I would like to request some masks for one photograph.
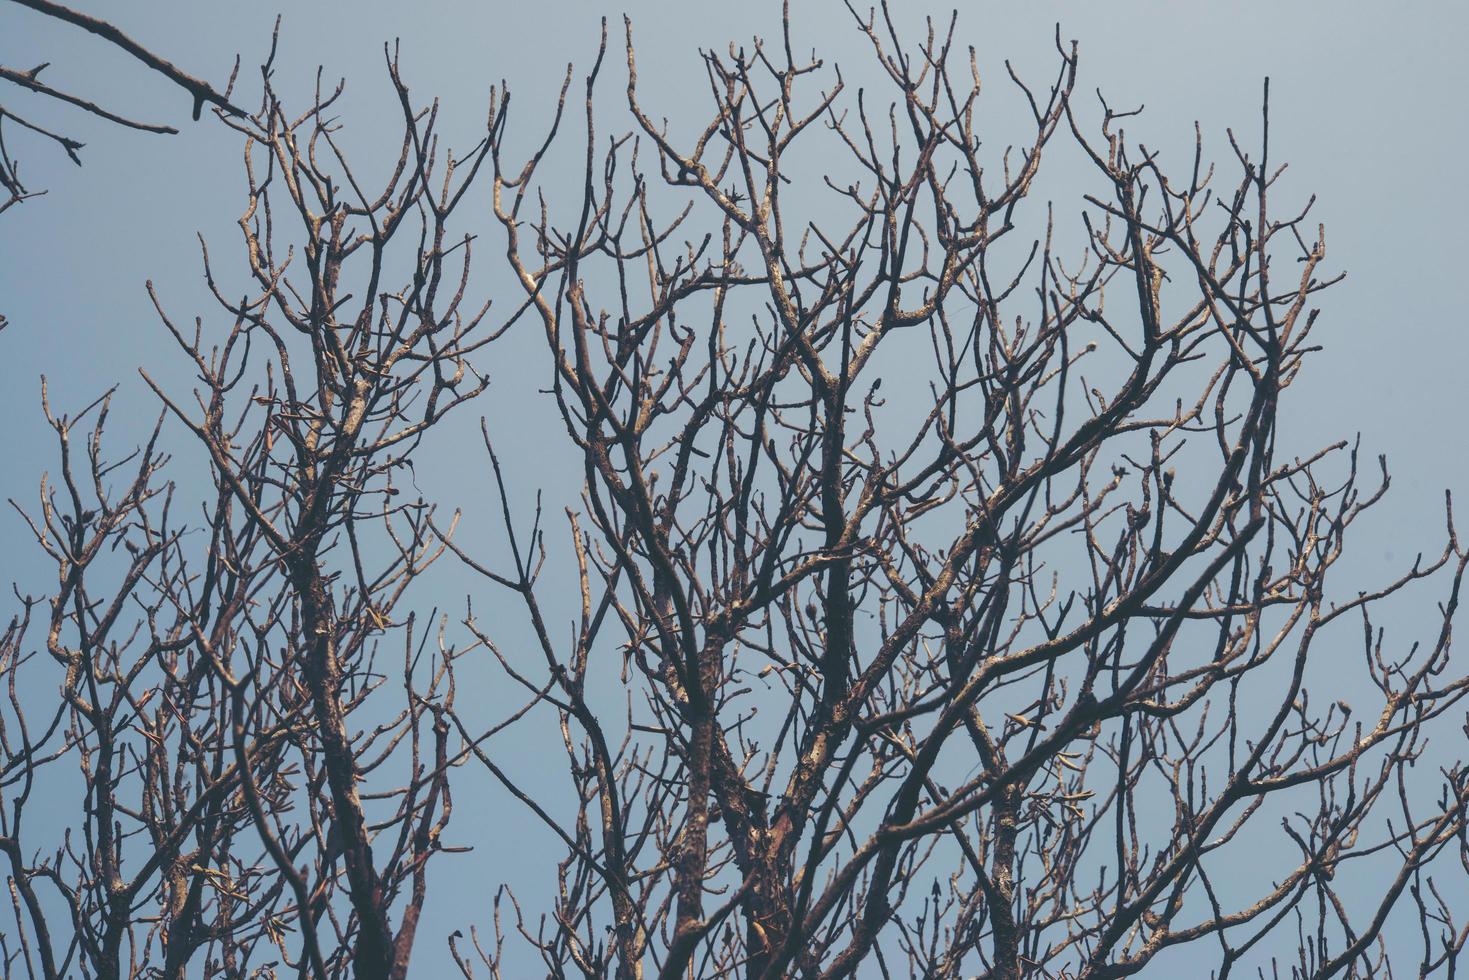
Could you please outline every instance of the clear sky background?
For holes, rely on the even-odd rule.
[[[1319,195],[1316,214],[1328,229],[1328,264],[1350,274],[1328,297],[1320,337],[1328,347],[1301,381],[1283,429],[1309,442],[1361,432],[1366,450],[1387,452],[1398,476],[1394,538],[1417,542],[1421,525],[1432,531],[1443,487],[1469,487],[1469,464],[1459,432],[1468,397],[1461,376],[1469,350],[1461,288],[1468,253],[1462,185],[1469,135],[1462,99],[1469,86],[1469,63],[1458,46],[1469,23],[1469,7],[1456,3],[977,3],[960,6],[960,39],[976,45],[994,102],[1009,101],[1001,62],[1008,57],[1033,80],[1050,77],[1054,26],[1081,42],[1081,103],[1098,87],[1114,105],[1147,105],[1128,131],[1185,163],[1196,118],[1216,159],[1225,159],[1224,128],[1255,137],[1262,78],[1273,78],[1273,158],[1292,164],[1282,196]],[[32,182],[52,192],[6,214],[0,227],[0,308],[8,317],[0,390],[11,465],[0,476],[7,496],[26,491],[51,452],[36,405],[39,374],[49,374],[64,405],[121,381],[121,402],[143,413],[153,409],[133,368],[177,368],[142,286],[152,278],[178,314],[206,313],[195,233],[232,249],[243,195],[237,141],[211,120],[190,122],[188,97],[101,41],[0,2],[0,56],[7,65],[53,61],[49,81],[104,100],[115,109],[182,128],[179,136],[153,136],[112,128],[76,113],[46,112],[88,142],[78,169],[51,148],[10,136]],[[341,114],[348,141],[369,164],[388,92],[381,43],[401,37],[404,74],[418,97],[440,96],[447,134],[466,148],[479,133],[490,85],[508,79],[516,103],[511,136],[532,139],[569,60],[588,65],[604,12],[617,24],[622,8],[567,0],[530,3],[296,3],[285,7],[277,75],[281,89],[303,100],[320,64],[326,80],[349,79]],[[630,4],[649,106],[677,121],[704,108],[698,49],[775,32],[779,4],[646,3]],[[258,91],[252,65],[267,51],[275,10],[269,5],[151,0],[147,3],[79,5],[113,20],[193,73],[221,82],[239,52],[245,102]],[[874,84],[872,63],[840,2],[811,0],[792,5],[796,45],[840,62],[850,83]],[[902,3],[898,18],[916,40],[925,12],[947,19],[948,6]],[[620,127],[618,84],[610,75],[602,97],[608,129]],[[1068,186],[1053,180],[1047,189],[1065,214]],[[1002,142],[1023,132],[1013,126],[995,133]]]
[[[1355,540],[1355,571],[1376,581],[1441,543],[1443,489],[1469,494],[1466,280],[1469,237],[1463,186],[1469,149],[1469,60],[1463,56],[1469,6],[1456,2],[968,2],[960,7],[959,40],[976,45],[1002,142],[1025,138],[1003,72],[1004,58],[1040,84],[1052,75],[1054,25],[1081,47],[1080,104],[1092,107],[1099,87],[1114,106],[1147,106],[1128,133],[1169,153],[1175,169],[1186,167],[1197,119],[1214,158],[1227,163],[1226,126],[1256,145],[1262,78],[1272,78],[1272,159],[1292,165],[1280,195],[1300,203],[1317,194],[1316,218],[1326,224],[1329,269],[1346,269],[1348,279],[1325,296],[1317,338],[1326,347],[1292,389],[1280,424],[1287,444],[1300,449],[1360,433],[1365,455],[1387,454],[1395,477],[1393,492]],[[104,43],[0,0],[0,63],[23,68],[47,60],[50,84],[96,98],[124,114],[177,125],[178,136],[153,136],[113,128],[78,113],[41,108],[37,115],[86,141],[81,169],[51,147],[7,131],[8,146],[25,163],[28,182],[51,192],[0,216],[0,310],[11,322],[0,338],[0,410],[5,432],[0,497],[33,500],[39,473],[54,463],[54,443],[38,408],[39,376],[49,376],[55,405],[74,410],[117,383],[118,439],[150,422],[159,407],[135,373],[140,365],[178,390],[189,387],[186,367],[152,311],[143,284],[150,278],[179,318],[215,314],[202,284],[196,232],[209,239],[220,265],[238,268],[236,220],[244,201],[237,139],[214,121],[189,122],[189,97]],[[440,97],[445,135],[462,149],[479,137],[490,87],[504,78],[513,92],[512,135],[537,139],[568,61],[589,66],[604,13],[618,43],[622,7],[569,0],[424,2],[294,3],[284,9],[277,87],[303,105],[320,65],[325,79],[348,78],[340,113],[348,145],[370,171],[397,142],[381,44],[400,37],[404,75],[418,98]],[[631,3],[644,104],[678,123],[701,115],[706,91],[697,49],[778,34],[778,3]],[[276,11],[269,3],[149,2],[76,4],[113,22],[190,73],[223,83],[237,53],[242,56],[241,102],[253,105]],[[874,65],[844,6],[831,0],[793,2],[795,46],[840,62],[850,85],[875,84]],[[47,574],[17,515],[0,514],[0,580],[43,591]],[[557,432],[552,415],[518,414],[505,437],[526,452]],[[613,58],[602,94],[604,131],[622,129],[620,58]],[[531,849],[501,856],[473,874],[548,869],[547,855]],[[417,463],[452,485],[464,458],[439,441]],[[948,19],[944,4],[904,3],[895,16],[911,40],[920,40],[924,13]],[[519,471],[519,493],[576,473],[549,462]],[[1064,167],[1043,188],[1061,214],[1075,210]],[[440,898],[482,901],[483,889],[467,879]],[[428,929],[419,952],[438,956],[443,930]],[[17,110],[35,104],[7,90]],[[504,408],[492,398],[475,415]]]

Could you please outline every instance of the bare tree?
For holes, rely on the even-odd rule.
[[[106,398],[73,419],[47,413],[61,443],[61,477],[43,484],[34,535],[57,564],[60,588],[49,600],[45,647],[64,672],[61,703],[38,729],[16,693],[32,599],[6,637],[16,737],[6,744],[7,775],[19,783],[3,828],[13,877],[27,911],[15,951],[37,975],[133,976],[155,968],[174,978],[199,961],[210,974],[245,975],[288,944],[308,974],[404,975],[426,886],[426,867],[451,808],[447,775],[453,656],[415,616],[396,608],[407,587],[439,554],[422,500],[401,501],[397,483],[427,429],[484,387],[468,363],[485,310],[464,310],[470,242],[448,240],[447,223],[462,197],[449,162],[441,188],[431,155],[433,118],[412,110],[404,94],[402,156],[383,187],[365,197],[347,167],[331,179],[312,162],[333,145],[324,116],[337,95],[320,98],[304,116],[290,120],[270,93],[258,113],[232,124],[244,135],[249,202],[239,224],[258,292],[237,301],[215,292],[233,325],[218,343],[161,317],[202,383],[190,405],[156,389],[176,430],[196,439],[214,489],[203,510],[202,540],[176,518],[156,438],[127,461],[108,462],[101,449]],[[32,789],[62,763],[80,764],[87,785],[81,837],[38,860],[20,847]],[[289,210],[307,234],[299,263],[276,249],[271,203]],[[385,686],[400,698],[402,709],[359,733],[349,720]],[[344,322],[340,281],[347,263],[362,266],[365,303]],[[403,238],[418,252],[405,284],[391,284],[384,256]],[[364,794],[359,785],[382,768],[406,776],[402,790]],[[48,882],[63,899],[66,929],[58,928],[32,882]],[[97,419],[81,457],[72,436],[93,413]],[[124,493],[111,484],[124,465],[137,468]],[[464,162],[470,177],[487,154],[487,140]]]
[[[10,0],[41,15],[86,31],[113,45],[190,94],[193,99],[193,117],[197,122],[206,104],[238,117],[245,114],[229,100],[239,61],[223,93],[202,79],[190,75],[107,21],[48,0]],[[12,130],[54,145],[79,167],[82,162],[80,152],[86,144],[67,133],[0,103],[0,190],[9,196],[0,203],[0,214],[22,201],[46,193],[29,187],[22,179],[21,167],[4,140],[5,123],[12,123]],[[151,133],[177,134],[178,130],[170,125],[141,121],[115,112],[99,102],[52,85],[40,76],[51,64],[46,61],[24,70],[0,64],[0,79],[55,103],[70,106],[116,125]]]
[[[981,141],[979,69],[957,50],[954,22],[905,47],[885,11],[855,17],[892,96],[847,93],[840,72],[795,57],[791,39],[704,55],[711,115],[692,135],[674,134],[639,84],[630,25],[625,43],[630,131],[603,136],[596,99],[607,42],[573,101],[570,70],[550,130],[526,160],[506,149],[508,94],[495,93],[482,139],[460,157],[438,149],[435,108],[417,108],[389,51],[403,138],[386,182],[369,190],[339,152],[330,91],[293,113],[269,82],[259,111],[226,119],[243,140],[248,203],[239,223],[252,293],[235,300],[204,265],[228,329],[181,328],[158,300],[159,316],[200,379],[190,398],[148,381],[165,407],[152,440],[119,463],[102,450],[107,398],[72,418],[52,412],[62,463],[28,520],[59,574],[49,599],[24,598],[4,640],[3,849],[17,925],[3,940],[9,969],[40,976],[269,975],[403,977],[422,933],[469,976],[528,976],[530,956],[552,977],[1118,977],[1186,960],[1188,976],[1264,970],[1301,977],[1451,974],[1469,933],[1452,906],[1469,861],[1469,778],[1457,763],[1434,772],[1427,735],[1456,723],[1469,682],[1450,663],[1451,628],[1468,557],[1447,514],[1445,548],[1370,592],[1333,593],[1350,527],[1385,494],[1346,442],[1299,456],[1276,449],[1290,386],[1312,352],[1327,249],[1308,207],[1277,216],[1267,103],[1257,152],[1230,138],[1232,183],[1196,156],[1178,175],[1122,130],[1131,113],[1074,107],[1078,52],[1058,40],[1055,78],[1039,89],[1010,74],[1033,119],[1023,145],[996,157]],[[552,364],[544,400],[585,473],[562,533],[514,502],[535,480],[496,450],[497,417],[485,418],[483,511],[503,521],[503,548],[475,553],[406,479],[445,416],[484,390],[497,339],[510,329],[542,332]],[[486,784],[565,845],[546,909],[486,887],[487,923],[422,918],[456,793],[486,795]],[[460,210],[489,196],[515,293],[478,305]],[[1425,581],[1445,591],[1421,644],[1389,640],[1372,619],[1384,601]],[[1043,158],[1064,148],[1089,162],[1074,221],[1033,200]],[[437,558],[461,563],[483,583],[453,627],[414,584]],[[457,686],[467,658],[493,665],[522,706],[500,719]],[[564,744],[529,761],[570,781],[572,805],[550,802],[510,737],[555,730]],[[541,176],[571,128],[586,137],[580,187]],[[200,517],[182,518],[165,466],[209,472]],[[36,813],[81,771],[81,806],[59,834]],[[1378,695],[1370,706],[1338,699],[1354,669]],[[509,625],[509,598],[529,623],[529,647]]]

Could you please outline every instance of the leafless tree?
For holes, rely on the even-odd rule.
[[[508,94],[495,92],[482,138],[462,156],[439,149],[436,108],[415,103],[389,51],[402,140],[386,180],[369,189],[340,153],[329,90],[295,113],[265,79],[260,109],[224,119],[243,140],[247,195],[240,226],[251,293],[237,300],[203,258],[226,328],[181,327],[159,298],[157,312],[199,380],[187,398],[149,379],[164,408],[151,440],[120,462],[103,450],[108,398],[71,417],[47,407],[62,465],[24,514],[59,574],[49,597],[24,595],[4,639],[0,821],[16,924],[2,939],[9,970],[37,976],[405,976],[414,950],[444,941],[463,976],[1120,977],[1153,968],[1167,975],[1451,976],[1469,930],[1454,914],[1469,863],[1469,775],[1427,749],[1430,731],[1456,729],[1469,683],[1450,660],[1451,628],[1468,557],[1447,510],[1445,547],[1367,593],[1336,589],[1349,529],[1387,490],[1346,442],[1300,456],[1276,449],[1293,381],[1312,355],[1327,248],[1306,207],[1277,212],[1268,102],[1258,151],[1230,137],[1232,181],[1196,156],[1177,173],[1123,132],[1130,113],[1074,105],[1078,51],[1057,41],[1055,77],[1038,88],[1009,73],[1033,120],[1022,146],[996,155],[979,121],[981,74],[951,22],[906,45],[884,10],[853,14],[889,94],[848,91],[839,73],[779,42],[705,53],[708,125],[682,136],[662,121],[625,35],[627,132],[603,133],[607,39],[582,85],[569,70],[552,123],[526,159],[508,149]],[[496,449],[497,416],[482,422],[487,486],[469,488],[504,531],[489,553],[470,548],[409,479],[445,417],[485,390],[498,354],[510,330],[540,332],[551,361],[542,403],[585,475],[562,529],[516,504],[538,479]],[[423,917],[433,876],[454,873],[450,842],[493,846],[452,814],[454,796],[488,799],[494,797],[565,844],[545,909],[487,882],[482,905],[452,922]],[[511,285],[491,306],[476,301],[465,212],[489,202]],[[1045,156],[1079,153],[1093,181],[1067,213],[1035,201]],[[415,583],[440,558],[477,576],[469,603],[451,624]],[[1373,618],[1387,599],[1440,590],[1419,642],[1385,636]],[[581,185],[543,176],[569,135],[585,138]],[[185,466],[210,476],[201,509],[164,475]],[[496,668],[495,698],[461,684],[468,663]],[[548,769],[570,782],[570,806],[545,794]],[[1375,702],[1339,700],[1355,670]],[[525,756],[547,730],[563,745]]]
[[[48,0],[9,0],[44,16],[92,34],[126,53],[193,96],[193,118],[198,121],[205,105],[239,116],[245,113],[229,101],[235,74],[222,93],[204,80],[191,76],[137,41],[109,22]],[[9,196],[0,203],[0,214],[25,200],[46,193],[28,186],[22,179],[22,169],[4,140],[5,124],[12,123],[12,130],[53,145],[80,167],[85,143],[50,124],[13,109],[0,101],[0,191]],[[40,76],[51,64],[44,61],[24,70],[0,64],[0,81],[11,83],[48,101],[77,109],[113,124],[150,133],[177,134],[178,130],[170,125],[141,121],[115,112],[99,102],[52,85]]]

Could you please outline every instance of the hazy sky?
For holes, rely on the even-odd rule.
[[[1328,242],[1327,268],[1347,270],[1347,280],[1322,298],[1321,353],[1292,390],[1280,424],[1288,444],[1303,447],[1360,433],[1365,454],[1387,453],[1395,475],[1393,494],[1356,539],[1358,567],[1377,578],[1439,543],[1444,487],[1469,495],[1469,454],[1463,432],[1469,393],[1463,380],[1469,349],[1463,292],[1469,245],[1462,185],[1469,146],[1469,60],[1462,56],[1469,6],[1461,3],[967,2],[960,10],[959,39],[975,45],[990,97],[1005,105],[1004,59],[1038,82],[1050,78],[1055,30],[1080,42],[1082,101],[1100,87],[1113,106],[1147,106],[1128,131],[1186,166],[1197,118],[1213,156],[1223,160],[1225,127],[1256,141],[1262,79],[1272,78],[1272,159],[1291,163],[1279,194],[1302,204],[1314,192]],[[0,64],[24,67],[50,60],[50,83],[98,99],[119,112],[179,126],[180,136],[153,136],[111,128],[79,113],[42,108],[39,116],[87,141],[79,169],[48,145],[5,131],[29,181],[51,192],[0,216],[0,310],[11,322],[0,338],[0,410],[7,424],[0,497],[33,500],[38,473],[53,464],[54,446],[38,407],[39,376],[50,376],[55,404],[75,410],[116,382],[120,434],[150,421],[158,406],[136,375],[138,366],[185,390],[189,374],[152,310],[143,285],[150,278],[181,320],[215,313],[201,282],[197,233],[203,234],[224,264],[238,265],[234,224],[243,203],[238,141],[212,119],[191,123],[187,97],[103,43],[0,0]],[[277,87],[303,104],[319,64],[328,83],[349,79],[340,111],[348,144],[372,167],[372,153],[396,147],[381,45],[401,37],[403,74],[420,100],[439,96],[445,134],[462,149],[478,138],[491,85],[506,79],[515,98],[511,129],[518,140],[537,137],[568,61],[588,65],[604,13],[619,32],[622,7],[569,1],[296,3],[283,12]],[[191,73],[222,83],[240,53],[242,101],[253,106],[275,12],[268,3],[149,2],[76,5],[114,22]],[[777,31],[780,5],[646,2],[631,5],[645,104],[678,122],[704,106],[699,50]],[[850,85],[874,84],[872,60],[840,2],[793,3],[795,46],[839,61]],[[44,590],[44,569],[12,511],[0,521],[6,544],[0,579]],[[903,3],[898,23],[916,41],[926,11],[948,19],[947,6]],[[624,128],[615,58],[603,97],[610,129]],[[552,430],[521,417],[507,437],[528,446]],[[418,465],[452,471],[459,457],[431,448]],[[1073,211],[1063,173],[1044,190]],[[442,929],[428,931],[419,952],[438,956]],[[996,133],[997,142],[1025,138],[1017,127]],[[34,103],[6,90],[17,110]],[[535,854],[505,860],[536,863]]]
[[[1006,101],[1002,61],[1009,58],[1034,79],[1049,76],[1054,26],[1081,43],[1083,102],[1099,87],[1114,105],[1147,105],[1129,132],[1151,144],[1186,151],[1197,118],[1216,157],[1225,153],[1224,128],[1256,134],[1261,80],[1272,77],[1275,158],[1292,164],[1281,193],[1302,200],[1314,192],[1328,236],[1328,265],[1347,270],[1349,278],[1328,297],[1320,336],[1327,349],[1301,381],[1285,431],[1311,441],[1360,431],[1367,450],[1388,452],[1399,478],[1395,511],[1408,539],[1436,507],[1443,486],[1469,486],[1469,462],[1456,432],[1467,401],[1460,373],[1469,349],[1458,286],[1466,253],[1461,180],[1469,137],[1462,103],[1469,72],[1459,46],[1469,15],[1459,3],[969,3],[960,10],[960,39],[975,45],[994,100]],[[118,110],[180,126],[182,135],[164,138],[109,128],[79,114],[49,112],[88,142],[81,169],[48,147],[10,135],[33,183],[51,188],[50,195],[7,213],[0,228],[0,306],[9,318],[0,395],[14,463],[2,477],[6,496],[26,490],[48,454],[36,405],[37,377],[46,372],[62,397],[76,401],[120,380],[120,399],[141,411],[152,407],[132,369],[146,362],[165,372],[170,358],[142,287],[151,278],[181,314],[206,313],[195,233],[230,248],[242,197],[237,142],[216,124],[189,122],[187,97],[96,39],[0,2],[0,56],[7,65],[51,61],[50,82],[101,98]],[[569,60],[587,64],[605,12],[619,31],[620,9],[588,2],[545,1],[531,4],[489,3],[295,3],[285,10],[277,74],[282,90],[304,97],[319,64],[326,80],[349,79],[341,113],[350,145],[370,148],[386,92],[382,42],[401,37],[404,74],[419,97],[440,96],[446,132],[468,147],[479,131],[490,85],[508,79],[516,103],[511,134],[532,137]],[[677,120],[704,98],[697,48],[772,33],[778,4],[648,3],[630,5],[649,105]],[[197,74],[221,81],[241,53],[243,94],[257,93],[255,64],[267,49],[275,11],[269,4],[152,1],[125,5],[87,4]],[[872,65],[841,3],[816,0],[794,4],[795,43],[841,63],[850,83],[872,82]],[[916,37],[925,11],[947,18],[948,7],[903,4],[898,21]],[[619,126],[615,82],[604,90],[611,127]],[[1066,186],[1049,188],[1064,208]]]

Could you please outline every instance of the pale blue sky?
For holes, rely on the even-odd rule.
[[[1329,298],[1322,338],[1328,347],[1297,393],[1311,416],[1288,421],[1287,432],[1337,434],[1360,430],[1369,449],[1388,451],[1401,478],[1404,516],[1432,506],[1441,486],[1465,486],[1469,460],[1452,443],[1466,400],[1459,374],[1469,347],[1456,288],[1466,254],[1461,182],[1469,134],[1461,102],[1469,72],[1458,50],[1469,16],[1458,3],[983,3],[963,4],[960,30],[996,83],[1005,57],[1033,73],[1049,72],[1053,24],[1081,42],[1083,93],[1099,86],[1114,104],[1145,103],[1148,113],[1130,131],[1152,144],[1184,150],[1197,118],[1219,157],[1224,127],[1255,133],[1261,78],[1273,77],[1275,158],[1292,164],[1285,192],[1319,194],[1318,217],[1327,224],[1330,261],[1350,276]],[[46,147],[21,144],[30,178],[53,193],[7,214],[0,232],[0,303],[10,318],[1,394],[16,463],[4,477],[25,484],[44,459],[35,378],[44,371],[73,399],[120,379],[127,404],[148,405],[131,368],[159,354],[161,341],[141,284],[150,277],[186,311],[200,295],[195,231],[228,244],[240,200],[237,144],[215,124],[189,122],[187,97],[93,37],[49,24],[30,12],[0,3],[0,57],[9,65],[51,60],[50,81],[106,100],[113,108],[180,126],[181,136],[159,137],[113,129],[76,114],[62,115],[88,143],[80,169]],[[350,82],[341,113],[353,145],[371,147],[373,119],[386,93],[381,43],[401,36],[405,74],[417,93],[441,96],[447,133],[475,134],[491,84],[508,78],[517,104],[517,134],[528,138],[567,61],[588,62],[603,12],[617,21],[622,8],[565,0],[536,3],[293,4],[285,12],[277,74],[285,91],[304,93],[317,66]],[[696,48],[773,31],[778,4],[631,4],[650,105],[676,119],[703,98]],[[156,2],[81,7],[107,15],[196,74],[222,80],[237,51],[243,55],[242,91],[252,93],[252,61],[265,51],[275,10],[267,4]],[[842,64],[859,85],[872,69],[840,3],[815,0],[794,5],[796,42]],[[944,5],[904,4],[899,21],[918,31],[923,10],[946,16]],[[1065,184],[1050,191],[1064,204]]]
[[[1146,114],[1128,130],[1185,166],[1196,118],[1216,159],[1225,158],[1224,127],[1255,140],[1262,78],[1272,77],[1272,159],[1291,163],[1281,192],[1301,200],[1315,192],[1328,239],[1328,267],[1348,270],[1347,281],[1326,295],[1318,338],[1327,347],[1292,391],[1281,425],[1286,444],[1303,448],[1360,432],[1366,454],[1387,453],[1396,477],[1392,496],[1358,535],[1354,569],[1375,579],[1439,543],[1444,487],[1469,495],[1469,455],[1462,429],[1469,412],[1469,324],[1462,295],[1469,245],[1462,185],[1469,144],[1469,60],[1462,56],[1469,6],[1455,2],[1067,2],[970,2],[961,7],[959,38],[976,46],[996,102],[1000,141],[1022,136],[1004,107],[1003,59],[1038,80],[1051,73],[1053,25],[1081,43],[1081,93],[1100,87],[1114,106],[1146,104]],[[150,278],[180,317],[214,313],[201,281],[196,231],[215,243],[223,266],[233,261],[241,183],[237,141],[213,121],[189,122],[189,98],[98,40],[0,1],[0,63],[24,67],[51,60],[50,80],[127,114],[177,125],[182,134],[165,138],[115,129],[80,114],[44,111],[88,143],[80,170],[46,145],[8,137],[30,180],[51,193],[0,216],[0,310],[11,322],[0,338],[0,412],[6,420],[6,467],[0,471],[0,498],[33,499],[37,476],[53,462],[53,444],[37,405],[38,377],[47,373],[58,404],[77,409],[110,384],[119,383],[117,437],[150,421],[158,406],[135,375],[138,366],[184,389],[188,372],[157,322],[142,284]],[[623,7],[566,0],[536,2],[296,3],[285,10],[277,87],[302,101],[320,63],[328,80],[349,79],[341,112],[348,146],[367,159],[384,146],[374,125],[390,95],[382,66],[382,41],[401,37],[403,74],[418,96],[441,98],[444,132],[468,147],[481,128],[489,86],[507,79],[515,98],[514,137],[533,139],[569,60],[588,65],[604,12],[618,32]],[[699,48],[776,33],[779,4],[627,4],[639,44],[641,87],[648,108],[678,120],[703,107]],[[258,91],[254,64],[267,49],[275,11],[268,3],[146,2],[76,5],[112,20],[192,73],[222,82],[240,52],[242,99],[248,106]],[[850,84],[872,83],[873,65],[840,2],[794,2],[795,45],[839,61]],[[441,903],[482,895],[478,881],[547,869],[546,855],[522,848],[487,861],[439,894]],[[0,577],[35,591],[46,587],[45,571],[12,512],[0,518],[6,549]],[[521,416],[504,435],[526,450],[553,430]],[[946,5],[903,3],[899,23],[916,36],[926,11],[947,19]],[[1075,200],[1063,166],[1044,188],[1063,214]],[[625,127],[615,75],[603,89],[609,129]],[[418,466],[451,475],[460,457],[430,446]],[[437,957],[445,928],[425,932],[419,953]],[[573,475],[547,461],[540,479]],[[457,819],[472,820],[468,798]]]

